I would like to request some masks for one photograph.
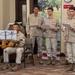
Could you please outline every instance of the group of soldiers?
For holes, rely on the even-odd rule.
[[[69,23],[69,26],[66,27],[65,25],[65,29],[61,28],[61,24],[60,26],[59,21],[58,19],[54,17],[53,11],[54,11],[52,7],[49,7],[47,10],[48,16],[44,21],[44,18],[40,15],[38,13],[40,8],[38,7],[40,6],[34,6],[33,13],[29,15],[27,22],[26,27],[27,38],[31,38],[32,40],[33,45],[32,45],[34,49],[35,40],[37,41],[38,47],[38,52],[37,52],[39,56],[39,63],[42,64],[44,63],[42,59],[42,39],[43,33],[44,33],[46,48],[48,58],[47,63],[47,65],[51,65],[50,64],[54,65],[56,64],[56,60],[57,44],[57,33],[60,28],[62,32],[63,31],[65,35],[65,42],[64,42],[66,46],[66,60],[69,65],[68,64],[68,68],[67,71],[71,71],[69,70],[75,71],[75,53],[74,49],[75,45],[75,20],[74,22],[75,18],[75,7],[73,7],[73,6],[68,9],[67,12],[67,18],[65,19],[66,23]],[[13,23],[12,30],[16,30],[17,32],[17,40],[13,41],[15,44],[15,46],[18,46],[18,48],[16,47],[17,48],[9,47],[5,48],[3,51],[4,64],[2,68],[1,69],[1,70],[5,70],[10,68],[13,72],[14,71],[21,68],[21,60],[23,51],[24,51],[22,47],[25,43],[25,38],[26,38],[22,32],[21,33],[19,24],[15,23],[14,25]],[[14,67],[10,67],[9,62],[9,54],[13,54],[11,53],[16,53],[16,64],[18,64]],[[46,25],[50,27],[48,28],[46,28]],[[42,26],[45,25],[45,27]]]
[[[34,8],[34,13],[33,13],[28,17],[28,21],[26,26],[27,36],[31,36],[29,37],[32,38],[33,43],[33,47],[34,47],[34,43],[36,39],[37,40],[38,48],[39,59],[39,63],[41,64],[45,63],[42,61],[42,37],[43,33],[44,33],[46,48],[48,59],[47,65],[53,64],[54,65],[56,64],[56,60],[57,44],[57,33],[60,28],[63,33],[64,31],[65,36],[65,40],[64,45],[65,43],[66,51],[65,49],[66,53],[65,52],[66,56],[66,61],[68,61],[64,63],[67,64],[65,63],[70,64],[67,66],[69,66],[67,70],[68,71],[73,70],[71,71],[75,71],[75,53],[74,49],[75,45],[75,20],[74,22],[75,18],[75,7],[72,7],[74,6],[68,8],[67,13],[67,18],[64,20],[67,22],[63,22],[66,24],[62,27],[61,28],[62,23],[60,26],[59,21],[58,19],[54,17],[53,11],[54,11],[52,7],[49,7],[47,10],[48,16],[45,20],[38,14],[39,10],[39,8],[40,7],[36,6]],[[51,27],[49,28],[48,29],[44,27],[43,29],[43,25],[48,25]],[[63,16],[65,16],[64,13]],[[64,27],[65,29],[62,28]]]
[[[53,13],[54,9],[53,11],[53,8],[48,8],[48,11],[47,9],[49,17],[45,20],[38,14],[39,8],[37,5],[35,8],[34,6],[34,13],[29,16],[28,19],[27,28],[26,26],[27,35],[31,37],[29,38],[32,38],[33,43],[33,47],[34,47],[35,39],[37,40],[38,47],[39,61],[42,65],[44,63],[41,61],[42,57],[41,59],[42,55],[42,39],[43,33],[44,31],[44,35],[46,38],[46,46],[48,58],[49,59],[51,60],[53,57],[53,60],[52,61],[48,61],[47,65],[48,64],[51,64],[49,63],[55,64],[56,53],[57,47],[57,38],[56,40],[57,36],[57,32],[60,28],[58,19],[54,18]],[[51,27],[49,28],[48,29],[44,27],[43,29],[43,25],[48,25]],[[52,47],[52,51],[51,49]],[[52,52],[54,53],[51,53]]]

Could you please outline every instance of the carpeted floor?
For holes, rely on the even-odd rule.
[[[67,72],[65,71],[67,67],[65,64],[65,66],[60,64],[61,63],[57,62],[57,65],[53,66],[54,65],[46,65],[46,61],[45,60],[43,65],[40,65],[38,62],[38,60],[35,56],[35,66],[32,66],[32,64],[28,64],[27,63],[26,68],[23,68],[15,72],[13,72],[9,70],[4,71],[0,71],[0,75],[75,75],[75,72]],[[3,65],[2,62],[0,65]]]

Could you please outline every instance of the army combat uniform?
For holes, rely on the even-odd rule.
[[[72,18],[68,18],[66,19],[66,23],[70,24],[70,26],[73,26],[74,29],[73,30],[69,28],[71,27],[67,27],[65,29],[65,41],[67,42],[66,47],[67,55],[67,59],[70,64],[74,64],[74,65],[72,68],[72,65],[70,69],[73,69],[74,66],[74,70],[75,70],[75,17]]]
[[[31,39],[32,37],[33,47],[34,49],[35,39],[37,40],[38,48],[38,53],[41,57],[42,47],[42,29],[41,28],[43,24],[44,20],[39,14],[36,16],[34,14],[33,12],[28,18],[28,21],[26,27],[27,34],[31,35],[30,36]],[[38,25],[40,28],[39,30],[37,27]]]
[[[25,36],[23,35],[24,34],[19,31],[17,34],[17,37],[16,37],[19,42],[19,44],[15,44],[16,47],[8,47],[4,49],[3,54],[4,58],[4,62],[7,63],[9,62],[9,54],[16,53],[16,63],[19,64],[21,63],[22,54],[24,50],[23,47],[23,46],[25,43]]]
[[[54,28],[54,30],[53,31],[49,29],[45,31],[46,42],[46,46],[47,52],[48,57],[53,58],[51,57],[55,58],[56,57],[57,47],[57,32],[59,28],[60,28],[58,19],[57,19],[53,17],[48,17],[45,21],[45,25],[49,25],[51,27],[49,28]]]
[[[66,50],[67,48],[67,57],[68,55],[67,59],[69,63],[75,63],[75,56],[74,51],[75,53],[74,49],[75,45],[75,17],[73,18],[67,18],[66,21],[68,23],[74,27],[74,30],[69,29],[71,28],[66,27],[65,34],[65,41],[67,41]]]

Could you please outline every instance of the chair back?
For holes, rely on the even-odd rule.
[[[26,49],[31,49],[32,47],[32,39],[28,38],[27,39],[26,37],[25,42]]]

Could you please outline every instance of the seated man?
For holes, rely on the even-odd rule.
[[[17,31],[17,36],[15,41],[11,41],[15,44],[15,47],[9,47],[5,48],[3,53],[4,59],[4,64],[5,64],[2,69],[5,70],[9,68],[10,68],[9,61],[9,54],[16,53],[16,64],[18,64],[14,67],[10,69],[15,70],[16,70],[20,68],[21,60],[22,55],[23,51],[24,51],[23,46],[25,43],[25,35],[24,37],[23,33],[20,32],[20,28],[19,24],[15,23],[14,25],[13,23],[12,29]]]
[[[8,48],[9,43],[10,44],[7,40],[0,40],[0,62],[3,62],[3,48],[4,50],[7,46]],[[8,30],[12,30],[12,24],[11,24],[8,29]]]

